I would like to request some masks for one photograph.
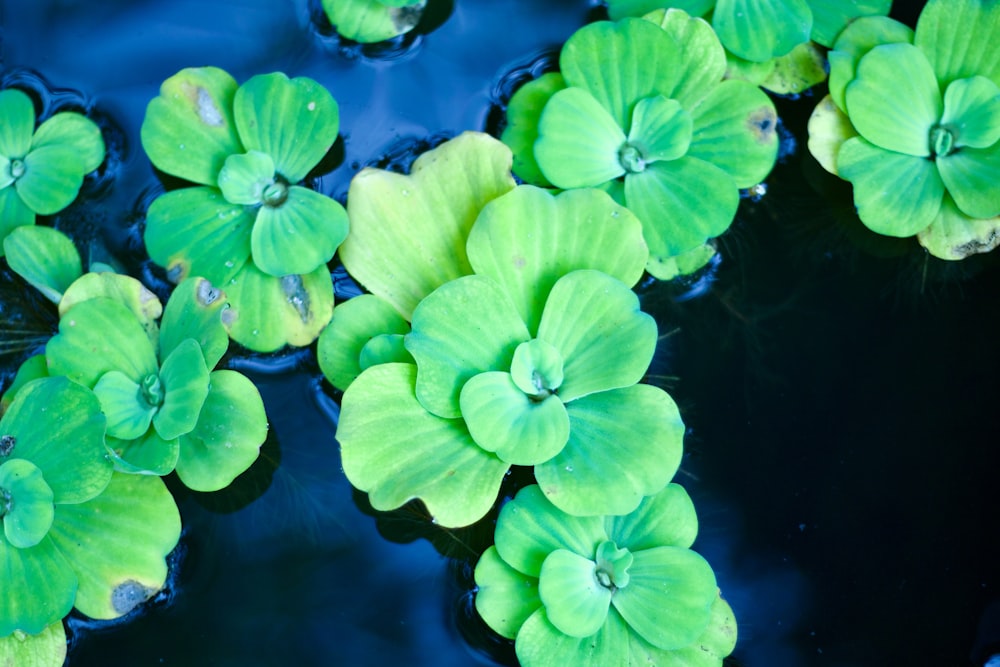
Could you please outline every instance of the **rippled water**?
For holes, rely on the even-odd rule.
[[[680,480],[691,491],[702,521],[698,548],[712,563],[740,622],[740,641],[731,663],[756,666],[963,665],[984,603],[1000,594],[995,409],[998,397],[998,269],[992,256],[951,265],[929,259],[912,243],[881,240],[837,218],[850,209],[849,192],[821,175],[802,150],[805,118],[817,97],[778,101],[791,142],[761,201],[745,201],[737,222],[722,242],[723,258],[710,281],[689,285],[647,285],[641,295],[665,335],[650,377],[672,391],[690,428]],[[275,358],[233,360],[261,387],[273,429],[259,463],[227,492],[201,496],[174,484],[186,528],[169,591],[124,624],[94,626],[74,617],[69,665],[430,665],[442,667],[512,663],[511,647],[486,631],[470,612],[470,562],[491,540],[489,525],[453,533],[434,529],[413,509],[378,516],[342,477],[335,438],[336,402],[308,350]],[[403,170],[415,154],[465,129],[496,129],[501,115],[497,105],[519,81],[552,65],[552,55],[574,30],[601,13],[589,0],[431,0],[433,12],[422,32],[388,48],[341,44],[306,0],[102,0],[6,0],[2,5],[2,84],[80,91],[43,93],[46,108],[89,107],[110,140],[109,167],[55,224],[102,241],[128,268],[148,272],[136,233],[146,204],[162,187],[137,142],[144,108],[164,79],[186,66],[217,65],[241,80],[273,70],[314,77],[340,102],[342,139],[317,187],[343,201],[352,176],[366,164]],[[37,330],[52,326],[52,314],[34,301],[17,316]],[[11,308],[10,282],[0,285],[1,308]],[[337,294],[350,294],[350,281],[339,281]]]

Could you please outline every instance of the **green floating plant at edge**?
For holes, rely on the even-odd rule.
[[[428,0],[322,0],[323,9],[331,23],[343,37],[364,43],[384,41],[406,33],[417,26]]]
[[[486,550],[475,568],[476,610],[495,632],[514,641],[519,663],[525,667],[546,667],[656,664],[660,667],[718,667],[736,644],[736,623],[729,605],[720,596],[710,564],[690,548],[697,533],[697,519],[690,499],[682,487],[671,483],[626,515],[582,517],[566,514],[553,505],[537,486],[527,486],[502,507],[496,526],[495,545]]]

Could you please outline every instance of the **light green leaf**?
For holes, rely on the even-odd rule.
[[[714,573],[703,557],[688,549],[668,546],[633,552],[634,560],[629,569],[629,584],[617,590],[611,602],[630,627],[650,644],[662,649],[678,649],[688,646],[699,638],[705,630],[711,618],[711,608],[718,596],[718,589]]]
[[[412,30],[419,22],[426,0],[381,2],[377,0],[322,0],[323,7],[331,23],[342,37],[364,43],[377,42],[390,39]]]
[[[40,469],[28,460],[17,458],[13,458],[0,463],[0,487],[4,492],[4,497],[0,498],[3,511],[2,520],[4,535],[12,546],[23,549],[35,546],[46,536],[52,524],[54,516],[53,492],[46,483]]]
[[[671,280],[679,276],[692,274],[707,265],[717,253],[716,249],[712,243],[707,243],[674,257],[652,260],[647,263],[646,269],[651,275],[659,280]]]
[[[218,187],[227,201],[233,204],[249,206],[258,205],[264,201],[264,191],[275,183],[275,169],[273,159],[267,154],[252,150],[245,153],[233,154],[226,159],[218,178]]]
[[[692,122],[690,114],[675,100],[659,96],[642,99],[634,107],[631,130],[628,139],[628,145],[636,149],[644,162],[651,162],[659,160],[673,160],[685,154],[691,142]]]
[[[743,59],[760,62],[787,54],[797,45],[809,40],[812,24],[812,13],[806,0],[717,0],[712,19],[712,25],[726,49]]]
[[[538,136],[539,119],[545,106],[555,93],[566,88],[562,75],[556,72],[550,72],[524,84],[514,93],[508,104],[506,114],[506,125],[500,138],[513,151],[513,172],[525,183],[543,187],[551,185],[542,173],[534,156],[534,146]]]
[[[671,546],[689,548],[695,540],[698,529],[698,522],[693,503],[684,488],[677,484],[671,483],[654,495],[645,497],[635,511],[623,516],[609,516],[604,519],[605,528],[608,535],[618,546],[634,552],[661,546]]]
[[[63,293],[73,281],[80,277],[82,273],[81,260],[74,244],[65,234],[52,228],[36,226],[17,227],[2,241],[9,266],[53,303],[58,303]]]
[[[508,372],[493,371],[476,374],[461,388],[460,401],[462,416],[472,437],[480,447],[497,455],[501,460],[512,465],[532,465],[548,460],[562,449],[569,435],[569,422],[565,407],[559,398],[553,395],[540,400],[534,400],[515,385]]]
[[[337,433],[344,471],[353,486],[368,493],[372,506],[383,511],[397,508],[414,498],[422,500],[437,524],[449,527],[465,526],[481,519],[495,503],[501,482],[509,466],[474,443],[462,420],[440,418],[426,411],[415,397],[416,365],[394,363],[375,366],[363,372],[344,393]]]
[[[227,72],[215,67],[185,68],[164,81],[160,89],[160,94],[148,104],[141,128],[141,143],[151,162],[163,172],[203,185],[215,186],[225,160],[229,155],[245,152],[234,125],[232,107],[238,83]]]
[[[806,42],[796,46],[787,54],[776,59],[774,67],[759,85],[768,90],[783,95],[792,95],[800,93],[827,79],[827,62],[824,51],[811,42]]]
[[[595,576],[595,564],[592,560],[563,549],[558,549],[549,554],[543,563],[539,579],[538,590],[549,620],[556,628],[568,636],[582,638],[595,634],[604,624],[612,599],[612,591],[599,584]]]
[[[38,634],[15,633],[0,638],[0,664],[7,665],[16,665],[20,667],[47,667],[64,664],[67,651],[67,642],[64,628],[61,619],[47,626]]]
[[[560,69],[568,86],[585,89],[609,112],[617,125],[628,133],[634,105],[641,99],[661,94],[669,99],[680,81],[683,59],[679,46],[666,32],[651,22],[636,18],[627,18],[615,23],[601,21],[589,24],[578,30],[566,41],[560,55]]]
[[[180,516],[173,498],[160,478],[148,475],[130,475],[116,473],[104,493],[90,501],[76,505],[61,506],[51,533],[51,540],[72,564],[72,569],[80,579],[75,605],[80,612],[94,619],[110,619],[124,615],[163,588],[167,574],[166,556],[173,550],[179,540],[181,528]]]
[[[832,47],[842,30],[858,18],[864,16],[884,16],[888,14],[893,0],[853,0],[847,3],[840,0],[807,0],[813,15],[813,23],[810,35],[812,40],[826,47]]]
[[[946,194],[943,200],[941,209],[931,225],[918,233],[918,240],[933,256],[946,260],[961,260],[973,254],[989,252],[1000,244],[1000,217],[984,219],[974,219],[962,213],[956,206],[950,195]]]
[[[233,100],[234,116],[240,138],[247,150],[263,152],[273,158],[275,170],[291,184],[298,183],[319,163],[336,140],[339,126],[339,112],[337,103],[324,87],[306,76],[290,79],[281,72],[253,76],[238,89]]]
[[[955,133],[955,147],[968,146],[975,148],[986,148],[997,142],[1000,137],[1000,88],[990,80],[981,76],[953,81],[945,90],[944,101],[944,110],[940,123],[945,128]]]
[[[521,573],[511,567],[501,559],[496,548],[491,546],[483,553],[475,567],[475,582],[476,586],[475,607],[480,616],[496,633],[513,640],[521,626],[528,617],[542,606],[538,591],[538,579]]]
[[[58,622],[72,610],[77,588],[77,579],[72,566],[55,547],[51,539],[46,538],[34,547],[23,549],[12,546],[5,537],[0,536],[0,578],[4,583],[4,593],[0,598],[0,636],[5,638],[18,630],[31,635],[41,633],[48,625]]]
[[[329,270],[323,265],[304,275],[295,274],[277,277],[263,273],[251,263],[247,263],[234,278],[224,285],[232,307],[227,317],[231,318],[230,335],[233,340],[252,350],[260,352],[272,352],[286,345],[305,346],[314,341],[330,320],[333,310],[333,290]]]
[[[1000,147],[1000,141],[986,149],[966,148],[946,156],[939,156],[936,162],[940,177],[959,209],[968,216],[975,218],[990,218],[1000,215]]]
[[[35,213],[23,201],[14,186],[0,189],[0,252],[3,252],[3,240],[15,229],[19,227],[33,225],[35,221]]]
[[[495,537],[496,547],[502,559],[517,571],[530,577],[539,578],[545,558],[556,549],[564,549],[583,557],[593,557],[599,544],[607,539],[601,518],[570,516],[556,508],[545,496],[536,484],[522,488],[513,499],[504,505],[498,517]]]
[[[830,66],[829,87],[830,94],[835,103],[842,111],[846,111],[844,96],[847,85],[855,78],[856,68],[860,59],[876,46],[895,43],[913,43],[913,30],[900,22],[883,16],[867,16],[858,19],[848,25],[836,40],[833,51],[827,54]]]
[[[99,273],[87,272],[76,280],[67,288],[58,304],[60,318],[64,317],[75,305],[96,298],[106,298],[122,304],[130,311],[145,333],[150,344],[155,348],[158,340],[158,328],[157,321],[162,313],[162,306],[157,297],[138,280],[129,276],[107,272]]]
[[[89,118],[81,114],[73,112],[61,112],[55,114],[42,123],[35,132],[31,145],[32,151],[45,146],[59,146],[71,148],[76,155],[84,174],[90,173],[99,167],[105,158],[105,144],[99,127]]]
[[[642,222],[643,234],[649,248],[650,259],[661,259],[678,255],[705,243],[709,239],[722,234],[732,222],[739,203],[739,191],[732,177],[721,168],[698,158],[686,156],[677,160],[650,164],[644,172],[627,175],[625,182],[625,190],[628,206]]]
[[[595,186],[624,174],[625,168],[619,154],[625,142],[625,134],[609,113],[586,91],[579,88],[566,88],[555,93],[546,105],[539,120],[538,137],[534,147],[535,158],[546,179],[557,187],[569,189]]]
[[[102,411],[108,419],[107,433],[110,437],[126,440],[137,439],[147,431],[157,407],[144,400],[140,385],[120,371],[113,370],[104,374],[93,387],[93,391],[100,401]]]
[[[409,323],[387,302],[371,294],[362,294],[336,306],[329,324],[320,335],[317,345],[317,359],[321,370],[329,382],[338,389],[344,390],[364,369],[360,362],[362,351],[375,337],[385,334],[407,334],[410,329]]]
[[[743,81],[724,81],[716,87],[692,113],[693,133],[688,155],[708,162],[724,170],[731,175],[737,187],[746,188],[761,182],[769,173],[775,164],[778,150],[777,114],[772,102],[759,88]]]
[[[287,191],[287,199],[275,206],[265,204],[259,208],[251,236],[252,258],[258,269],[275,276],[308,273],[325,264],[331,259],[348,232],[348,219],[346,210],[340,203],[324,195],[300,186],[290,186]]]
[[[670,481],[680,462],[684,429],[676,404],[663,390],[647,385],[637,385],[589,395],[567,404],[570,421],[570,437],[564,449],[551,460],[535,466],[535,477],[547,498],[566,513],[583,516],[627,513],[636,509],[644,496],[659,492]]]
[[[560,353],[555,347],[541,339],[536,338],[521,344],[516,348],[511,363],[510,376],[515,386],[525,394],[538,400],[545,398],[560,387],[564,378],[564,361]]]
[[[178,439],[165,440],[158,435],[155,429],[149,429],[136,439],[121,440],[108,435],[106,443],[116,471],[131,474],[153,475],[164,476],[173,471],[177,463],[180,449]]]
[[[712,3],[702,12],[697,6],[694,11],[684,6],[693,2],[671,2],[673,8],[665,11],[657,24],[675,39],[684,58],[680,68],[680,77],[669,96],[676,100],[689,112],[693,111],[724,77],[727,65],[726,53],[711,25],[699,16],[705,13]]]
[[[922,11],[918,20],[914,42],[927,56],[941,85],[946,88],[952,81],[978,75],[985,76],[1000,87],[1000,52],[995,47],[996,36],[1000,33],[1000,8],[997,4],[980,0],[930,0]]]
[[[629,634],[623,621],[613,622],[619,616],[614,609],[609,610],[607,622],[592,636],[581,638],[571,637],[561,632],[548,619],[543,609],[534,613],[524,624],[518,634],[515,646],[515,651],[520,664],[529,667],[557,667],[567,665],[578,667],[602,667],[622,664],[623,657],[627,660],[629,645]]]
[[[900,237],[912,236],[929,225],[938,213],[945,186],[934,162],[923,158],[886,151],[871,144],[860,136],[844,141],[838,156],[838,172],[841,177],[852,182],[854,189],[854,199],[860,219],[871,230],[881,234]]]
[[[858,62],[857,77],[846,87],[845,98],[847,112],[858,133],[874,145],[887,150],[923,158],[930,154],[928,135],[942,114],[942,99],[934,73],[923,54],[915,46],[900,43],[876,46]],[[892,96],[886,96],[886,85],[892,85]]]
[[[825,170],[835,175],[839,175],[837,164],[837,157],[843,142],[858,135],[847,115],[835,105],[831,96],[827,94],[817,105],[810,117],[807,128],[808,134],[808,148],[811,154]]]
[[[180,437],[180,453],[176,468],[177,475],[185,485],[194,490],[204,492],[215,491],[226,487],[240,474],[247,470],[258,457],[260,448],[266,438],[268,425],[263,402],[257,389],[250,380],[236,371],[221,370],[212,372],[210,390],[201,409],[197,424],[193,430]]]
[[[645,374],[656,346],[657,328],[654,319],[641,311],[637,296],[624,284],[598,271],[580,270],[567,274],[555,284],[547,300],[537,336],[556,348],[564,361],[564,379],[557,393],[565,403],[589,394],[634,384]]]
[[[370,339],[361,349],[358,360],[361,370],[366,369],[374,365],[397,362],[402,363],[415,363],[413,357],[405,347],[405,334],[380,334]]]
[[[72,147],[59,145],[48,145],[30,151],[23,160],[24,173],[13,185],[26,205],[39,215],[52,215],[62,210],[74,201],[82,184],[84,173],[80,158]]]
[[[640,17],[664,6],[666,0],[607,0],[609,14],[612,21],[617,21],[626,17]],[[679,0],[669,3],[674,7],[678,8],[693,16],[702,16],[712,9],[715,4],[714,0]]]
[[[256,216],[242,206],[228,203],[218,189],[205,187],[176,189],[155,199],[147,211],[144,240],[152,261],[167,269],[168,277],[178,283],[188,277],[200,276],[225,289],[225,284],[238,273],[251,255],[251,231]]]
[[[422,155],[414,162],[409,176],[373,169],[364,169],[352,179],[348,197],[348,213],[352,230],[338,252],[347,271],[372,293],[383,298],[408,319],[419,301],[445,282],[473,272],[466,257],[466,240],[480,210],[490,201],[514,188],[515,184],[511,173],[511,152],[504,144],[482,133],[466,132]]]
[[[166,358],[160,371],[160,377],[164,390],[163,403],[153,417],[153,424],[158,434],[165,440],[171,440],[190,432],[195,426],[209,390],[209,371],[205,364],[205,359],[200,346],[196,340],[188,338],[178,344]]]
[[[445,418],[460,417],[459,396],[463,385],[473,376],[486,371],[509,370],[515,348],[530,336],[513,303],[494,281],[484,276],[475,275],[460,278],[443,285],[422,301],[414,312],[411,332],[406,336],[405,345],[414,358],[420,371],[417,378],[416,395],[422,405],[433,414]]]
[[[184,339],[196,339],[204,356],[206,367],[210,370],[216,366],[227,350],[230,341],[222,319],[227,307],[226,295],[203,278],[192,277],[179,284],[172,292],[164,310],[160,330],[158,355],[161,361],[166,359]]]
[[[0,155],[9,159],[22,159],[30,150],[36,119],[34,106],[30,97],[24,92],[15,88],[8,88],[0,91]]]

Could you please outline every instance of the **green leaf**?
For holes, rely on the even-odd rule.
[[[165,391],[162,405],[153,417],[153,424],[159,435],[166,440],[171,440],[189,432],[195,427],[209,390],[209,371],[205,364],[205,359],[200,346],[195,339],[186,339],[176,346],[165,360],[160,371],[160,379]]]
[[[413,357],[405,347],[405,334],[381,334],[375,336],[362,347],[358,361],[362,370],[374,365],[397,362],[404,363],[415,363]]]
[[[0,581],[4,581],[4,593],[0,598],[0,637],[6,637],[19,630],[30,635],[41,633],[48,625],[61,621],[72,609],[77,589],[77,578],[70,563],[55,547],[51,539],[44,539],[34,547],[23,549],[12,546],[5,537],[0,537]]]
[[[158,298],[136,279],[129,276],[109,272],[99,273],[88,272],[76,280],[67,288],[58,304],[60,318],[64,317],[75,305],[96,298],[106,298],[117,302],[130,311],[143,330],[151,346],[156,347],[158,338],[158,328],[156,320],[162,315],[162,306]]]
[[[636,509],[644,496],[659,492],[670,481],[680,462],[684,426],[675,403],[665,391],[649,385],[637,385],[589,395],[566,404],[570,419],[570,438],[562,451],[549,461],[535,466],[535,477],[546,496],[553,504],[569,514],[584,516],[628,513]]]
[[[556,283],[547,300],[537,336],[556,348],[564,361],[564,379],[557,393],[565,403],[589,394],[634,384],[645,374],[656,346],[657,328],[654,319],[640,311],[638,297],[624,284],[598,271],[580,270],[567,274]]]
[[[809,40],[812,24],[812,13],[806,0],[717,0],[712,19],[712,25],[726,49],[743,59],[760,62],[787,54],[797,45]]]
[[[363,370],[360,361],[362,351],[368,343],[381,334],[407,334],[410,329],[409,323],[387,302],[371,294],[362,294],[336,306],[329,324],[320,335],[317,346],[317,357],[320,368],[327,380],[338,389],[344,390]]]
[[[541,399],[549,395],[560,387],[564,378],[564,361],[560,353],[555,347],[541,339],[536,338],[521,344],[516,348],[512,359],[510,372],[511,378],[516,387],[529,396]]]
[[[930,0],[922,11],[918,20],[914,42],[927,56],[941,85],[946,88],[952,81],[978,75],[985,76],[1000,87],[1000,54],[995,47],[996,36],[1000,33],[1000,8],[997,4],[980,0]]]
[[[595,561],[566,550],[558,549],[549,554],[543,563],[539,579],[538,590],[549,620],[556,628],[568,636],[581,638],[593,635],[604,625],[612,599],[612,591],[599,584],[595,576]]]
[[[372,293],[386,300],[408,320],[418,302],[444,283],[472,272],[466,257],[466,240],[479,212],[490,201],[514,188],[515,184],[510,172],[512,156],[504,144],[482,133],[466,132],[422,155],[414,162],[409,176],[367,168],[352,179],[348,196],[348,212],[351,230],[338,253],[347,271]]]
[[[227,201],[233,204],[249,206],[258,205],[263,202],[265,189],[275,183],[275,169],[273,159],[265,153],[252,150],[245,153],[233,154],[226,159],[218,178],[218,187]]]
[[[680,68],[680,77],[670,94],[671,98],[676,100],[689,112],[696,108],[707,95],[714,90],[725,75],[727,64],[726,53],[715,32],[706,20],[697,17],[709,9],[713,3],[705,2],[708,6],[702,11],[693,11],[683,6],[692,2],[672,2],[672,8],[665,11],[658,22],[659,26],[675,39],[684,58]]]
[[[469,260],[476,273],[494,279],[512,299],[532,335],[536,333],[544,305],[555,282],[564,275],[577,269],[595,269],[612,276],[629,286],[636,284],[641,277],[648,254],[640,223],[632,213],[601,192],[589,189],[569,191],[556,195],[531,186],[520,186],[513,191],[495,200],[484,208],[470,234],[467,247]]]
[[[475,582],[476,586],[475,607],[480,616],[495,632],[509,639],[514,639],[520,627],[528,617],[542,606],[538,591],[538,578],[526,576],[511,567],[501,559],[496,548],[491,546],[481,556],[475,567]]]
[[[538,137],[534,147],[535,158],[546,179],[558,188],[575,188],[595,186],[624,174],[626,169],[618,155],[625,142],[625,134],[609,113],[586,91],[579,88],[566,88],[555,93],[546,105],[539,120]]]
[[[120,371],[113,370],[104,374],[93,387],[93,391],[100,401],[102,411],[108,419],[107,434],[111,437],[124,440],[137,439],[147,431],[157,407],[143,399],[140,385]]]
[[[308,77],[289,78],[281,72],[253,76],[238,89],[233,102],[234,115],[240,138],[248,151],[259,151],[273,158],[275,170],[291,184],[298,183],[315,167],[331,148],[337,137],[339,124],[338,104],[323,86]]]
[[[61,112],[55,114],[42,123],[35,132],[31,145],[32,151],[45,146],[58,146],[71,148],[79,161],[83,174],[90,173],[99,167],[105,158],[105,144],[99,127],[92,120],[81,114],[73,112]]]
[[[286,345],[305,346],[313,342],[330,320],[333,310],[333,289],[328,268],[324,265],[305,275],[294,274],[276,277],[264,273],[248,262],[224,287],[231,305],[230,335],[233,340],[252,350],[260,352],[272,352]]]
[[[164,81],[161,86],[159,96],[149,102],[141,128],[141,143],[151,162],[163,172],[203,185],[214,186],[225,161],[229,155],[244,152],[233,119],[233,102],[238,83],[226,71],[213,67],[185,68]]]
[[[23,201],[14,186],[0,189],[0,241],[4,240],[13,230],[19,227],[33,225],[35,221],[35,214]],[[3,251],[4,244],[0,242],[0,251]]]
[[[678,649],[689,645],[700,637],[710,621],[712,606],[716,599],[718,589],[714,572],[704,558],[689,549],[668,546],[633,552],[634,561],[629,569],[629,585],[617,590],[611,602],[631,629],[652,645],[662,649]]]
[[[945,90],[944,101],[944,110],[940,123],[944,127],[955,132],[955,147],[968,146],[974,148],[987,148],[1000,140],[1000,88],[990,80],[981,76],[953,81]]]
[[[111,475],[111,465],[105,454],[104,442],[105,422],[97,399],[91,391],[62,377],[36,379],[21,388],[0,421],[0,436],[8,436],[13,439],[13,448],[7,453],[10,457],[28,460],[40,469],[53,493],[55,503],[78,503],[94,497],[105,488]]]
[[[725,81],[718,85],[692,113],[693,133],[688,155],[708,162],[730,173],[738,188],[747,188],[760,182],[768,175],[775,163],[778,151],[777,114],[772,102],[759,88],[743,81]]]
[[[368,493],[372,507],[385,511],[397,508],[414,498],[422,500],[436,523],[448,527],[465,526],[481,519],[495,503],[501,482],[509,466],[481,448],[472,440],[462,420],[440,418],[426,411],[415,397],[416,365],[394,363],[375,366],[363,372],[344,393],[337,433],[344,471],[353,486]]]
[[[266,438],[268,425],[263,402],[257,389],[249,379],[236,371],[221,370],[212,372],[210,389],[201,409],[197,424],[193,430],[180,437],[180,453],[176,468],[177,475],[185,485],[194,490],[205,492],[218,490],[226,487],[240,474],[249,468],[258,457],[260,448]]]
[[[183,340],[195,338],[204,356],[206,367],[210,370],[216,366],[227,350],[230,341],[222,319],[227,307],[226,295],[202,278],[193,277],[185,280],[174,289],[164,309],[160,330],[158,355],[161,361],[166,359]]]
[[[110,619],[124,615],[160,590],[165,582],[168,570],[165,559],[179,541],[181,527],[180,516],[173,498],[160,478],[148,475],[129,475],[116,473],[104,493],[85,503],[60,507],[51,534],[52,541],[72,564],[72,569],[80,579],[74,606],[82,613],[94,619]]]
[[[673,160],[685,154],[691,142],[692,122],[690,114],[682,108],[678,101],[659,96],[642,99],[634,107],[631,130],[628,139],[628,145],[636,148],[644,161]]]
[[[64,664],[67,651],[67,642],[64,628],[61,619],[47,626],[38,634],[30,635],[16,632],[0,638],[0,664],[22,667],[47,667]]]
[[[931,225],[918,233],[918,240],[933,256],[946,260],[961,260],[973,254],[989,252],[1000,244],[1000,217],[981,219],[970,218],[959,210],[950,195],[946,194],[943,200],[941,209]]]
[[[828,63],[825,54],[814,42],[806,42],[796,46],[789,53],[774,60],[774,67],[760,83],[763,88],[782,95],[791,95],[800,93],[826,80]]]
[[[519,664],[529,666],[557,667],[561,665],[572,665],[576,667],[604,667],[608,665],[621,665],[623,658],[628,660],[629,638],[627,627],[620,620],[616,611],[610,610],[607,621],[594,635],[582,638],[572,637],[561,632],[549,620],[543,608],[527,619],[518,634],[515,649]]]
[[[166,476],[173,471],[177,463],[180,449],[178,439],[165,440],[157,434],[156,429],[150,429],[135,439],[123,440],[108,436],[106,442],[116,471],[133,474]]]
[[[615,23],[601,21],[589,24],[578,30],[566,41],[560,55],[560,68],[568,86],[581,88],[590,93],[611,115],[617,125],[628,133],[634,106],[639,100],[660,94],[670,98],[680,80],[684,59],[677,43],[663,30],[649,21],[635,18],[627,18]]]
[[[445,418],[460,417],[459,396],[463,385],[473,376],[486,371],[509,370],[515,348],[530,336],[513,303],[494,281],[484,276],[475,275],[460,278],[443,285],[422,301],[413,313],[412,330],[406,337],[405,346],[413,356],[420,371],[417,378],[416,395],[422,405],[433,414]]]
[[[480,447],[497,455],[501,460],[512,465],[533,465],[547,460],[559,452],[567,441],[570,426],[565,407],[559,398],[553,395],[540,400],[534,400],[515,385],[508,372],[492,371],[473,376],[461,389],[460,400],[461,411],[471,436]]]
[[[258,209],[251,236],[252,258],[258,269],[275,276],[308,273],[325,264],[331,259],[348,232],[348,216],[343,206],[333,199],[309,189],[298,186],[290,186],[287,191],[287,198],[280,205],[272,206],[266,204]]]
[[[836,104],[842,111],[846,111],[844,96],[847,85],[855,78],[856,68],[860,59],[876,46],[895,43],[913,43],[913,29],[893,19],[881,16],[870,16],[857,19],[845,28],[835,42],[833,51],[828,54],[830,67],[829,84],[830,95]]]
[[[515,92],[508,103],[506,114],[506,124],[500,139],[513,151],[513,172],[525,183],[543,187],[551,185],[542,173],[534,155],[534,146],[538,136],[538,129],[540,117],[547,103],[555,93],[566,88],[562,75],[556,72],[550,72],[526,83]]]
[[[853,0],[847,3],[840,0],[807,0],[813,15],[813,23],[810,35],[812,40],[826,47],[832,47],[839,34],[856,19],[865,16],[884,16],[888,14],[893,0]]]
[[[33,380],[48,377],[47,365],[44,354],[35,354],[24,361],[18,368],[15,376],[0,398],[0,417],[7,411],[19,390],[29,382]]]
[[[807,128],[808,134],[808,148],[811,154],[825,170],[835,175],[839,175],[837,163],[837,157],[843,142],[858,135],[847,115],[835,105],[831,96],[827,94],[817,105],[810,117]]]
[[[60,231],[46,227],[27,226],[14,229],[3,241],[4,248],[9,266],[53,303],[58,303],[63,293],[71,283],[82,275],[82,269],[80,257],[72,241]]]
[[[612,21],[617,21],[626,17],[640,17],[664,6],[664,0],[607,0],[609,14]],[[702,16],[712,9],[715,4],[714,0],[679,0],[671,2],[671,6],[676,7],[693,16]]]
[[[1000,213],[1000,141],[986,149],[966,148],[946,156],[939,156],[936,162],[940,177],[949,194],[953,197],[958,208],[967,215],[974,218],[992,218]]]
[[[0,463],[0,507],[3,511],[2,520],[5,537],[12,546],[22,549],[35,546],[46,536],[52,524],[54,515],[53,492],[44,479],[41,470],[28,460],[16,458]]]
[[[669,483],[662,491],[644,498],[635,510],[623,516],[607,516],[604,520],[607,535],[619,546],[633,552],[664,546],[688,548],[694,543],[698,529],[698,522],[693,503],[684,488],[677,484]]]
[[[59,333],[47,342],[46,354],[51,375],[64,375],[88,387],[93,387],[104,374],[112,370],[120,371],[135,383],[139,383],[146,377],[157,372],[158,366],[154,352],[145,331],[135,316],[124,304],[106,297],[99,297],[77,303],[60,318]]]
[[[80,158],[72,147],[57,145],[47,145],[30,151],[23,160],[25,174],[16,180],[13,186],[27,206],[40,215],[52,215],[62,210],[74,201],[82,184],[84,174]]]
[[[21,159],[27,154],[31,147],[32,139],[35,128],[35,110],[31,98],[23,91],[13,88],[8,88],[0,91],[0,155],[9,159]]]
[[[841,177],[852,182],[854,189],[854,199],[860,219],[871,230],[884,235],[900,237],[912,236],[929,225],[938,213],[945,188],[934,162],[923,158],[887,151],[873,145],[860,136],[844,141],[838,156],[838,172]]]
[[[342,36],[363,43],[377,42],[390,39],[413,29],[418,23],[426,0],[411,1],[395,0],[391,2],[382,2],[378,0],[323,0],[322,4],[330,21]]]
[[[593,557],[599,544],[607,539],[600,517],[583,517],[567,515],[552,504],[536,484],[522,488],[513,499],[504,505],[498,517],[495,537],[496,547],[502,559],[517,571],[535,579],[540,576],[545,559],[555,550],[564,549],[583,557]]]
[[[228,282],[240,271],[251,255],[251,232],[255,219],[254,213],[241,206],[228,203],[218,189],[205,187],[194,187],[171,191],[155,199],[147,211],[144,240],[152,260],[167,269],[168,276],[177,283],[191,276],[200,276],[225,289]]]
[[[707,265],[717,253],[713,243],[706,243],[680,255],[663,259],[651,260],[647,265],[646,269],[651,275],[659,280],[671,280],[679,276],[692,274]]]
[[[661,259],[678,255],[705,243],[708,239],[722,234],[733,221],[739,202],[739,192],[734,180],[727,172],[711,163],[695,157],[686,156],[677,160],[650,164],[644,172],[627,175],[625,182],[625,192],[628,206],[642,222],[643,234],[649,248],[650,260]]]
[[[942,114],[942,99],[934,73],[923,54],[915,46],[900,43],[877,46],[859,60],[856,78],[847,86],[845,97],[847,112],[859,134],[874,145],[892,151],[920,157],[930,156],[929,137],[930,131]],[[892,85],[892,96],[886,96],[886,88]]]

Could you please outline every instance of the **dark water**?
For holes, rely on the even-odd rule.
[[[875,239],[850,220],[850,192],[822,174],[804,151],[804,120],[819,97],[778,101],[792,150],[769,180],[769,192],[760,202],[745,201],[735,226],[722,241],[723,258],[707,291],[688,300],[682,286],[657,284],[642,289],[643,302],[667,334],[652,371],[677,399],[690,429],[680,480],[689,490],[702,517],[698,547],[712,563],[741,626],[733,664],[752,666],[966,665],[982,607],[1000,593],[1000,514],[996,493],[1000,272],[992,256],[949,265],[929,258],[913,243]],[[380,665],[461,666],[510,662],[511,648],[487,634],[469,613],[469,559],[489,543],[489,529],[429,534],[417,508],[376,517],[342,477],[335,439],[336,404],[309,352],[242,363],[262,390],[273,430],[260,461],[231,491],[204,496],[174,486],[186,527],[170,591],[130,622],[97,628],[75,618],[69,665]],[[351,178],[363,165],[403,166],[417,150],[467,129],[496,128],[495,101],[520,72],[600,12],[587,0],[459,0],[439,2],[425,32],[386,51],[344,44],[311,19],[316,8],[305,0],[173,0],[3,0],[1,77],[7,83],[43,76],[51,86],[78,90],[115,143],[109,173],[54,224],[103,241],[134,271],[143,268],[136,230],[144,203],[162,187],[137,143],[142,114],[163,80],[183,67],[211,64],[227,69],[239,81],[270,70],[314,77],[340,102],[342,149],[317,187],[343,201]]]

